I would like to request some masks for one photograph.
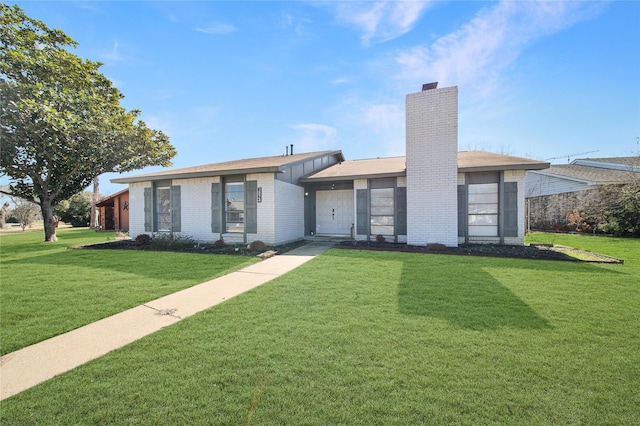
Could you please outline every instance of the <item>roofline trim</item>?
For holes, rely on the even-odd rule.
[[[171,179],[183,179],[207,177],[225,176],[254,173],[283,173],[285,168],[304,163],[328,155],[337,155],[339,161],[344,161],[344,156],[341,150],[325,151],[313,154],[318,154],[277,166],[260,167],[252,168],[245,168],[221,171],[215,170],[192,172],[173,173],[168,171],[128,177],[111,179],[110,183],[130,183],[162,180]]]
[[[111,179],[110,182],[115,183],[130,183],[154,181],[166,180],[200,178],[225,176],[255,173],[285,173],[278,167],[272,167],[253,168],[245,169],[238,169],[223,171],[213,171],[193,172],[158,175],[146,175]]]
[[[580,183],[584,183],[588,185],[596,185],[599,183],[596,181],[590,180],[573,177],[554,173],[547,171],[541,171],[535,170],[531,172],[534,173],[542,175],[543,175],[547,177],[552,177],[556,178],[563,179]]]
[[[401,172],[379,173],[374,174],[354,175],[350,175],[336,176],[313,178],[315,177],[303,177],[299,179],[299,182],[304,183],[313,183],[332,182],[353,180],[360,179],[375,179],[379,178],[400,177],[406,176],[406,170]]]
[[[549,168],[550,164],[548,163],[538,163],[536,164],[524,164],[506,165],[482,166],[458,167],[458,172],[461,173],[492,171],[520,170],[543,170]]]

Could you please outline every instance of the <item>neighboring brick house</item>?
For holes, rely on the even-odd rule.
[[[539,230],[564,229],[568,222],[567,214],[580,209],[592,197],[597,195],[598,189],[606,185],[623,185],[640,181],[640,157],[612,157],[608,158],[577,159],[566,165],[551,165],[548,169],[527,172],[525,185],[528,228]]]
[[[457,152],[458,104],[457,86],[439,89],[426,85],[421,92],[406,95],[406,157],[383,158],[347,161],[339,150],[294,154],[279,156],[239,160],[115,179],[111,182],[130,184],[130,233],[132,237],[142,233],[179,232],[201,241],[214,241],[221,238],[230,243],[247,243],[258,239],[270,245],[316,236],[343,236],[363,240],[382,235],[388,240],[417,245],[437,243],[453,246],[467,242],[524,244],[524,179],[526,170],[540,170],[550,166],[544,162],[477,151]]]
[[[99,221],[101,230],[129,231],[129,190],[125,189],[107,197],[103,198],[94,205],[99,209]]]

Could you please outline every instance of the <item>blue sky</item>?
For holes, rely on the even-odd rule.
[[[404,95],[420,90],[423,83],[438,81],[440,87],[459,85],[459,150],[478,149],[560,163],[576,157],[628,156],[640,152],[640,2],[522,1],[339,2],[335,1],[249,2],[242,1],[46,2],[17,2],[31,16],[65,32],[78,42],[77,56],[105,63],[101,70],[123,92],[126,109],[140,109],[145,123],[168,134],[178,151],[173,168],[252,157],[284,154],[286,145],[294,144],[295,153],[340,148],[348,159],[404,155]],[[108,181],[120,175],[108,174],[101,177],[101,192],[106,195],[126,188]],[[159,170],[151,167],[132,174]]]

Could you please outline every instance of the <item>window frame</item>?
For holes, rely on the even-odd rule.
[[[230,179],[224,181],[223,191],[224,193],[224,232],[226,233],[241,234],[245,232],[246,222],[246,186],[244,180]],[[241,194],[242,196],[241,200],[229,199],[229,194]],[[240,187],[240,190],[231,190],[233,186]],[[229,208],[233,206],[236,208]]]
[[[171,181],[160,181],[155,184],[153,188],[153,230],[156,232],[172,232],[171,189]],[[161,197],[161,190],[165,194]],[[161,206],[161,198],[165,198],[164,199]],[[161,215],[166,218],[161,219]]]
[[[499,182],[484,182],[482,183],[469,183],[467,189],[467,228],[469,237],[499,237],[500,211],[500,186]]]

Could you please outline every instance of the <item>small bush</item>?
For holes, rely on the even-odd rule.
[[[122,240],[129,239],[129,235],[128,232],[124,232],[120,231],[118,232],[116,232],[115,237],[116,240]]]
[[[136,236],[135,241],[136,246],[145,246],[150,244],[151,242],[151,236],[147,234],[140,234]]]
[[[447,246],[443,244],[439,243],[431,243],[427,245],[427,250],[430,251],[438,252],[443,251],[447,251]]]
[[[151,247],[155,250],[180,250],[188,248],[193,248],[196,244],[194,240],[189,236],[178,234],[171,233],[169,234],[160,234],[155,236],[151,241]]]
[[[224,248],[226,244],[223,238],[220,239],[215,241],[213,245],[214,248],[219,249]]]
[[[376,238],[376,242],[380,244],[384,243],[386,242],[386,238],[382,235],[377,235]]]
[[[263,252],[267,250],[267,247],[265,243],[259,240],[258,240],[251,242],[248,247],[251,252]]]

